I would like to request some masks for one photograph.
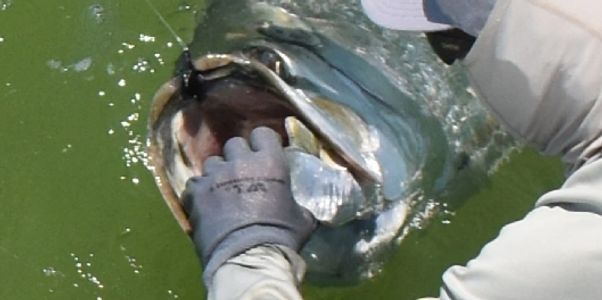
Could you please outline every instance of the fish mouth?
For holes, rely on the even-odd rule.
[[[247,139],[251,131],[257,127],[264,126],[272,129],[281,135],[284,148],[288,145],[288,137],[284,123],[285,118],[292,116],[298,116],[292,106],[286,102],[271,90],[246,80],[235,78],[224,78],[213,81],[209,84],[205,85],[204,98],[200,101],[196,99],[189,99],[187,105],[183,107],[176,117],[175,128],[171,128],[176,134],[176,143],[183,160],[192,171],[194,175],[202,175],[202,163],[208,156],[223,155],[223,146],[228,139],[238,136]]]
[[[357,178],[362,182],[370,182],[365,170],[354,166],[341,153],[341,148],[357,151],[362,145],[355,147],[326,140],[333,134],[318,132],[315,121],[307,116],[325,120],[327,117],[320,109],[335,115],[335,119],[360,127],[361,120],[348,109],[339,106],[323,99],[316,99],[314,105],[303,108],[310,99],[290,99],[295,92],[281,79],[283,70],[278,62],[269,64],[244,57],[229,55],[218,56],[210,55],[195,61],[195,68],[208,71],[200,91],[196,91],[194,98],[182,91],[182,78],[178,77],[163,85],[155,96],[150,117],[149,155],[152,168],[163,196],[184,231],[191,231],[180,201],[186,182],[190,177],[202,175],[203,163],[207,157],[223,154],[223,146],[228,139],[238,136],[247,139],[254,128],[264,126],[272,129],[280,135],[289,159],[293,196],[298,203],[307,208],[321,221],[337,225],[344,223],[358,216],[366,207],[365,198]],[[309,179],[319,176],[322,187],[316,190],[315,179]]]

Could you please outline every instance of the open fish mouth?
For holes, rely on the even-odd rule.
[[[179,199],[189,177],[202,175],[202,163],[208,156],[222,155],[222,147],[229,138],[236,136],[248,137],[252,129],[262,125],[271,128],[280,134],[289,160],[293,196],[298,203],[311,211],[317,219],[327,224],[340,225],[374,211],[383,198],[378,192],[382,182],[382,171],[374,153],[380,145],[378,133],[348,107],[317,95],[308,94],[302,90],[291,87],[287,81],[287,70],[282,56],[272,49],[264,46],[248,48],[238,53],[226,55],[208,55],[193,61],[195,87],[186,87],[183,77],[175,78],[163,85],[157,93],[152,106],[150,125],[150,145],[149,150],[154,171],[160,183],[161,192],[182,228],[188,231],[190,227],[183,211]]]

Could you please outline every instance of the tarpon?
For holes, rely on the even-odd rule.
[[[156,95],[151,109],[149,131],[149,151],[154,171],[162,194],[183,229],[190,229],[179,199],[188,178],[201,174],[203,159],[211,155],[220,155],[223,143],[232,136],[246,136],[255,126],[268,126],[282,134],[291,170],[291,186],[295,200],[313,213],[322,225],[314,234],[303,250],[311,274],[344,277],[363,268],[369,254],[389,245],[399,233],[410,210],[410,202],[419,191],[442,189],[452,174],[455,160],[440,121],[422,108],[385,73],[378,63],[359,56],[341,41],[346,31],[325,21],[301,17],[279,7],[263,2],[244,0],[211,2],[195,34],[195,38],[182,60],[179,75],[162,86]]]

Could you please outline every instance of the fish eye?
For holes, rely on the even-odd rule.
[[[284,61],[280,55],[275,51],[271,49],[264,47],[251,47],[242,51],[248,57],[256,60],[271,70],[288,83],[291,84],[293,79],[288,72]]]

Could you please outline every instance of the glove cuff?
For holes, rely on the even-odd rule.
[[[203,259],[204,266],[203,277],[206,286],[210,286],[215,272],[229,259],[251,248],[261,245],[268,244],[272,244],[285,246],[297,251],[302,247],[299,244],[288,229],[271,226],[256,225],[251,226],[239,229],[229,234],[218,246],[212,253],[210,257]]]

